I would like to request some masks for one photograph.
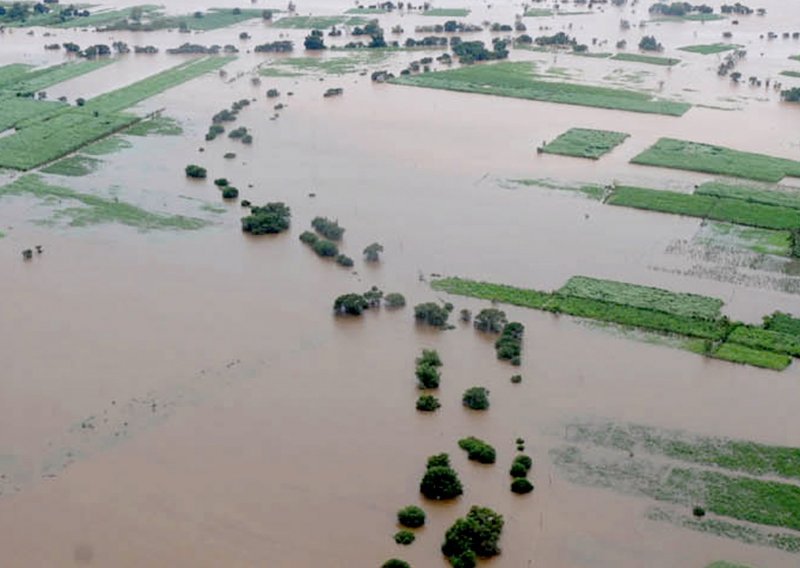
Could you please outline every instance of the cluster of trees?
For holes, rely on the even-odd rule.
[[[333,307],[335,314],[360,315],[366,310],[372,308],[379,309],[382,299],[384,304],[387,308],[395,308],[405,306],[405,298],[400,293],[389,293],[385,295],[378,287],[372,286],[368,291],[362,294],[351,293],[342,295],[335,299]],[[313,233],[308,233],[313,236],[316,237]]]
[[[423,47],[448,47],[448,38],[436,36],[427,36],[419,40],[416,40],[412,38],[407,38],[404,44],[406,48]]]
[[[437,389],[440,384],[441,375],[439,369],[442,365],[442,362],[437,351],[424,349],[421,356],[416,359],[416,367],[415,374],[418,381],[418,385],[420,389]]]
[[[340,255],[338,247],[335,243],[327,239],[320,238],[315,234],[309,231],[304,231],[299,238],[301,242],[311,247],[314,252],[319,256],[325,258],[335,258],[338,262],[338,257],[342,256],[343,258],[340,264],[345,264],[348,262],[343,259],[348,259],[352,267],[352,260],[344,255]]]
[[[462,42],[452,47],[455,54],[459,57],[459,61],[463,64],[469,64],[478,61],[504,59],[508,57],[507,43],[495,37],[492,41],[493,45],[493,50],[488,50],[482,41],[474,41]]]
[[[649,8],[649,12],[653,14],[659,14],[667,16],[682,17],[693,12],[705,14],[709,14],[713,13],[713,7],[704,4],[698,5],[693,5],[687,2],[673,2],[669,4],[661,2],[657,2]]]
[[[460,439],[458,442],[459,447],[467,452],[469,460],[476,461],[483,464],[493,464],[496,460],[496,452],[493,446],[482,440],[471,436],[466,438]]]
[[[453,20],[449,20],[443,26],[442,24],[419,26],[415,27],[415,33],[440,33],[447,32],[470,33],[483,31],[483,26],[472,24],[467,24]]]
[[[441,549],[442,553],[448,558],[453,566],[460,567],[475,567],[478,558],[489,558],[500,554],[499,542],[504,524],[503,516],[489,508],[473,506],[465,517],[457,519],[453,525],[447,530]]]
[[[510,361],[512,365],[517,366],[521,364],[522,340],[524,333],[524,326],[518,322],[511,322],[504,326],[500,336],[495,343],[496,354],[498,359]]]
[[[203,167],[196,165],[192,164],[186,166],[185,171],[186,176],[192,178],[201,179],[205,179],[207,176],[207,170]]]
[[[304,42],[304,46],[306,50],[321,50],[326,49],[324,42],[323,32],[320,30],[312,30],[310,34],[305,38]]]
[[[46,4],[56,4],[59,2],[52,0],[46,0],[43,2],[38,2],[34,4],[29,2],[15,2],[9,6],[5,5],[0,5],[0,22],[24,22],[33,15],[49,14],[53,10]],[[71,4],[59,10],[58,15],[60,22],[65,22],[74,18],[90,16],[90,11]]]
[[[239,193],[238,189],[230,185],[229,181],[225,178],[219,178],[214,180],[214,185],[221,190],[223,199],[234,199],[238,197]]]
[[[800,87],[793,87],[793,88],[781,91],[781,96],[784,101],[791,102],[800,102]]]
[[[438,398],[432,395],[428,394],[421,394],[416,403],[416,410],[423,412],[433,412],[442,406]]]
[[[220,53],[221,51],[228,54],[232,54],[240,52],[233,44],[227,44],[223,46],[216,44],[209,46],[205,46],[201,44],[185,43],[175,48],[169,48],[165,51],[170,54],[194,54],[215,55]]]
[[[241,126],[229,132],[228,136],[230,139],[239,140],[245,144],[252,144],[253,138],[246,126]]]
[[[655,37],[651,35],[642,37],[639,43],[639,49],[643,51],[663,51],[663,45],[657,41]]]
[[[215,114],[212,118],[212,124],[205,136],[206,141],[214,140],[218,136],[225,132],[225,128],[222,123],[235,121],[238,117],[238,113],[244,108],[250,105],[249,99],[240,99],[232,104],[231,109],[225,109]],[[248,144],[252,143],[252,136],[248,133],[246,127],[233,130],[229,136],[230,138],[239,139]]]
[[[568,47],[577,44],[577,41],[564,32],[559,32],[550,36],[539,36],[533,42],[540,46],[553,46]]]
[[[724,14],[730,14],[749,15],[753,13],[753,9],[749,7],[738,2],[732,5],[724,4],[720,7],[720,11]]]
[[[262,206],[252,206],[249,215],[241,219],[242,227],[243,231],[256,235],[280,233],[288,229],[290,225],[291,213],[290,208],[281,202],[272,202]]]
[[[254,51],[257,53],[285,53],[292,52],[294,48],[294,42],[287,40],[282,40],[261,44],[254,47]]]
[[[449,315],[453,308],[452,304],[440,305],[434,302],[420,303],[414,308],[415,314],[415,318],[418,322],[441,328],[447,328]]]
[[[462,400],[463,405],[473,410],[483,411],[488,409],[490,405],[489,396],[489,390],[483,387],[470,387],[463,393]]]
[[[339,225],[337,221],[331,220],[325,217],[317,216],[312,220],[311,225],[317,233],[330,240],[335,241],[340,241],[345,231],[345,229]]]
[[[511,487],[511,491],[518,494],[523,494],[530,493],[534,488],[532,483],[527,479],[529,472],[532,467],[533,463],[531,458],[523,453],[515,457],[510,468],[509,473],[512,478]]]
[[[397,516],[398,523],[403,527],[412,528],[419,528],[425,525],[426,515],[424,510],[419,507],[414,505],[410,505],[403,508],[398,511]]]
[[[463,487],[456,471],[451,467],[449,457],[447,453],[441,453],[428,458],[426,469],[420,484],[420,492],[427,498],[433,500],[447,500],[454,499],[463,494]]]
[[[494,308],[482,309],[475,317],[472,323],[477,330],[489,333],[500,333],[507,323],[506,314],[501,310]]]

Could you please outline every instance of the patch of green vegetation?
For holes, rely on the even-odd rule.
[[[340,75],[358,72],[367,66],[384,62],[389,56],[388,52],[382,51],[363,50],[347,56],[336,57],[314,56],[289,58],[278,60],[273,64],[293,69],[301,72],[294,75],[301,75],[307,73],[322,73],[336,75]]]
[[[671,66],[681,62],[679,59],[658,56],[626,53],[618,53],[610,59],[621,61],[634,62],[658,65],[663,66]]]
[[[274,66],[264,67],[259,68],[259,75],[266,77],[299,77],[303,76],[303,73],[298,73],[282,69],[278,67]]]
[[[159,115],[152,118],[141,121],[125,131],[125,134],[139,136],[157,135],[164,136],[176,136],[182,134],[183,130],[179,122],[172,118]]]
[[[790,56],[789,59],[797,61],[800,61],[800,55],[793,55],[795,56]]]
[[[764,318],[764,325],[765,329],[776,331],[800,337],[800,319],[794,317],[789,314],[780,312],[776,312],[771,315]]]
[[[782,188],[770,189],[713,181],[703,183],[695,190],[694,194],[707,195],[724,198],[738,199],[754,203],[779,206],[800,209],[800,192],[795,188]]]
[[[669,22],[714,21],[725,19],[725,16],[713,13],[687,13],[681,16],[667,15],[660,15],[650,20],[652,22]]]
[[[718,561],[710,564],[705,568],[750,568],[744,565],[731,563],[726,561]]]
[[[360,15],[373,15],[384,14],[388,12],[382,8],[372,7],[355,7],[357,8],[352,8],[345,11],[345,14]]]
[[[544,8],[527,8],[522,16],[527,17],[544,17],[553,16],[554,14],[553,10]]]
[[[569,55],[592,58],[606,59],[611,57],[613,54],[609,52],[600,52],[578,51],[574,51],[569,53]]]
[[[731,176],[762,181],[777,182],[786,176],[800,176],[800,161],[778,158],[766,155],[739,151],[719,146],[661,137],[658,142],[631,160],[631,163]]]
[[[524,307],[536,309],[543,309],[553,298],[552,294],[531,289],[523,289],[501,284],[495,284],[454,277],[437,279],[431,282],[431,287],[436,290],[452,294],[479,298]]]
[[[800,78],[800,71],[782,71],[781,70],[780,75],[786,76],[794,78]]]
[[[110,154],[132,147],[132,143],[118,136],[111,136],[91,144],[83,148],[82,152],[93,156],[97,156]]]
[[[790,231],[765,229],[720,222],[708,222],[702,229],[702,233],[695,238],[696,241],[709,244],[717,244],[750,250],[757,253],[790,257],[791,249],[791,235]]]
[[[17,76],[15,80],[2,85],[2,78],[0,78],[0,95],[15,95],[19,93],[35,93],[54,85],[86,74],[114,63],[117,59],[109,58],[99,58],[97,59],[66,63],[38,69],[30,70],[23,75]]]
[[[346,25],[350,26],[363,25],[367,23],[366,19],[360,17],[334,16],[289,16],[277,20],[272,27],[288,29],[325,29],[333,26]]]
[[[793,335],[761,328],[743,325],[734,329],[728,337],[729,342],[751,347],[758,349],[791,355],[796,357],[800,357],[800,338]],[[800,458],[800,453],[797,457]]]
[[[612,205],[704,218],[773,230],[784,230],[800,227],[800,210],[749,202],[739,199],[728,199],[700,194],[687,194],[676,192],[626,186],[617,186],[606,202]]]
[[[60,21],[49,24],[53,27],[66,28],[101,27],[118,22],[127,20],[135,9],[140,10],[143,17],[149,18],[155,17],[160,10],[160,7],[155,5],[141,5],[138,6],[112,10],[99,10],[87,16],[72,17],[62,22]]]
[[[586,184],[572,185],[547,179],[513,179],[515,180],[507,180],[512,183],[530,187],[534,187],[555,190],[573,192],[581,194],[587,197],[601,202],[605,197],[606,191],[606,187],[595,184]]]
[[[151,212],[113,198],[108,198],[86,193],[81,193],[68,188],[51,185],[43,181],[40,176],[31,174],[23,176],[0,188],[0,196],[33,196],[48,204],[75,203],[79,205],[56,210],[53,216],[54,220],[67,219],[69,226],[78,227],[106,223],[117,223],[143,230],[194,230],[202,228],[209,224],[206,220],[176,215],[168,215]]]
[[[451,17],[449,18],[465,17],[469,15],[471,11],[465,8],[432,8],[423,12],[422,15],[436,17]]]
[[[33,67],[33,66],[26,64],[17,63],[0,66],[0,88],[5,86],[8,83],[17,81],[21,77],[27,74]]]
[[[7,98],[0,98],[0,132],[16,126],[23,121],[35,118],[40,119],[46,116],[51,116],[69,108],[68,106],[62,103],[45,101],[39,101],[32,98],[9,97]]]
[[[598,159],[626,140],[630,134],[611,131],[577,128],[572,128],[560,135],[554,140],[541,148],[541,152],[594,159]]]
[[[628,90],[543,80],[534,74],[534,66],[529,62],[502,62],[498,63],[467,66],[456,69],[399,77],[389,80],[394,84],[500,96],[601,108],[681,116],[690,108],[690,104],[656,99],[649,94]]]
[[[607,423],[575,423],[567,426],[567,439],[573,443],[588,443],[595,446],[637,454],[644,452],[686,462],[716,467],[758,476],[771,476],[800,479],[800,448],[767,445],[754,442],[717,437],[691,435],[683,431],[662,429],[636,424]]]
[[[218,29],[234,25],[246,21],[262,17],[263,10],[253,9],[210,8],[208,11],[204,12],[202,17],[197,17],[193,14],[181,16],[162,16],[152,19],[148,29],[181,28],[200,31],[206,31]]]
[[[744,346],[739,344],[726,342],[710,354],[712,357],[735,363],[745,364],[762,368],[780,371],[785,369],[790,365],[792,360],[789,356]]]
[[[56,162],[41,170],[44,173],[69,176],[82,176],[87,175],[97,170],[102,161],[88,156],[78,155],[74,155]]]
[[[705,518],[701,519],[659,507],[654,507],[647,510],[646,517],[651,520],[658,521],[665,521],[679,527],[740,541],[746,544],[771,547],[788,552],[795,553],[800,552],[800,537],[784,532],[771,532],[753,525],[737,523],[717,518]],[[713,563],[707,568],[749,568],[745,566],[727,563]]]
[[[715,54],[740,48],[741,46],[736,44],[718,43],[712,44],[703,44],[680,47],[678,49],[686,52],[702,54],[704,55]]]
[[[693,294],[672,292],[664,289],[638,285],[622,282],[579,276],[572,276],[563,287],[558,290],[558,295],[596,300],[633,307],[660,311],[674,315],[714,320],[720,317],[720,310],[723,305],[723,301],[715,298]]]

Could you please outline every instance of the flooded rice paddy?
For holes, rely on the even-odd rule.
[[[531,37],[565,30],[595,51],[609,51],[624,36],[632,53],[642,33],[653,34],[680,63],[669,67],[512,48],[511,61],[530,61],[553,79],[633,89],[694,105],[682,118],[373,83],[369,73],[384,68],[396,74],[414,60],[446,51],[398,51],[354,66],[368,74],[299,70],[299,76],[256,76],[287,57],[350,57],[349,52],[303,53],[305,30],[279,29],[257,19],[203,33],[7,29],[0,36],[0,64],[50,65],[68,58],[42,48],[52,42],[155,44],[159,55],[122,55],[112,64],[47,88],[48,100],[91,98],[188,60],[164,52],[183,43],[235,44],[240,50],[224,78],[213,72],[165,91],[126,111],[142,116],[157,110],[181,124],[182,135],[122,136],[130,147],[92,157],[102,161],[86,176],[42,175],[49,183],[157,213],[203,219],[204,229],[150,230],[117,222],[70,226],[63,204],[29,195],[0,197],[0,561],[3,566],[377,566],[395,556],[418,568],[449,565],[439,551],[445,530],[474,504],[490,507],[505,516],[501,555],[481,565],[502,567],[697,567],[723,559],[759,568],[797,567],[800,554],[690,529],[674,518],[692,512],[686,506],[655,515],[652,507],[673,505],[577,482],[553,460],[570,440],[569,424],[602,421],[792,447],[800,445],[800,376],[796,363],[779,373],[714,360],[553,314],[503,305],[509,320],[525,324],[524,355],[520,368],[496,360],[493,339],[457,321],[458,310],[490,307],[488,302],[435,292],[428,284],[434,273],[553,291],[576,273],[724,299],[724,315],[752,324],[776,310],[800,315],[800,275],[795,260],[747,250],[735,236],[715,234],[699,219],[609,206],[581,195],[507,183],[512,179],[548,179],[567,184],[625,184],[687,192],[715,176],[628,163],[662,136],[800,160],[800,106],[781,102],[778,93],[716,76],[722,56],[679,52],[678,47],[719,42],[725,30],[749,52],[736,70],[765,79],[797,67],[800,40],[760,39],[769,31],[800,31],[800,7],[781,0],[760,0],[768,15],[706,22],[650,22],[646,4],[594,7],[591,15],[523,18]],[[291,231],[255,238],[240,232],[241,204],[223,200],[211,180],[225,177],[254,205],[281,200],[292,208]],[[536,148],[572,128],[618,131],[631,136],[599,161],[537,153]],[[357,261],[352,271],[320,259],[296,238],[318,214],[337,220],[347,230],[339,248]],[[427,456],[446,450],[466,489],[456,503],[429,503],[418,492]],[[416,412],[414,359],[422,348],[437,348],[444,362],[438,412]],[[330,307],[338,295],[375,286],[407,297],[404,310],[369,310],[360,318],[334,318]],[[254,143],[203,139],[214,114],[241,99],[255,99],[232,124],[249,128]],[[464,21],[513,24],[520,3],[436,2],[439,8],[471,8]],[[525,439],[535,491],[525,497],[510,493],[508,472],[518,436]],[[424,507],[429,519],[409,548],[395,545],[396,510],[410,503]],[[413,305],[438,300],[455,303],[451,331],[415,325]],[[447,19],[392,12],[378,17],[383,29],[402,24],[401,39],[431,35],[412,31]],[[482,438],[498,449],[496,466],[469,463],[456,441],[467,436]],[[471,413],[460,404],[462,391],[477,384],[491,391],[491,410]],[[340,15],[353,6],[347,1],[299,1],[297,14]],[[247,47],[282,38],[296,42],[291,55],[250,53]],[[385,248],[380,264],[364,263],[360,251],[376,240]],[[194,162],[208,169],[208,180],[188,179],[183,169]],[[178,0],[166,6],[170,14],[192,13],[197,4]],[[37,245],[44,251],[25,263],[19,252]],[[10,183],[24,174],[4,169],[0,182]],[[488,42],[499,33],[460,34]],[[322,98],[331,87],[344,88],[343,97]],[[632,30],[620,31],[620,18],[631,20]],[[249,7],[286,9],[259,1]],[[325,40],[341,46],[352,37]]]

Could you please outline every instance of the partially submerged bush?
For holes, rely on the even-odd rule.
[[[513,375],[510,379],[511,383],[516,384],[518,384],[522,382],[522,376],[518,374],[517,375]]]
[[[524,332],[524,327],[521,323],[515,322],[511,322],[504,327],[500,337],[495,343],[497,358],[503,360],[508,360],[514,365],[519,365],[521,362],[522,340]]]
[[[526,494],[532,492],[534,488],[533,484],[526,478],[522,477],[513,479],[511,486],[511,491],[517,494]]]
[[[272,202],[260,207],[254,205],[250,210],[251,214],[241,219],[243,231],[258,235],[279,233],[289,228],[291,215],[290,208],[281,202]]]
[[[317,216],[312,220],[311,225],[319,234],[332,241],[340,241],[345,231],[345,229],[339,226],[338,221],[333,221],[327,218]]]
[[[353,293],[341,295],[335,299],[333,309],[338,314],[344,314],[360,316],[364,310],[368,309],[369,305],[362,295]]]
[[[437,410],[441,405],[439,399],[433,395],[423,394],[418,399],[416,403],[416,410],[424,412],[433,412]]]
[[[492,446],[484,441],[474,437],[468,437],[458,441],[459,447],[468,452],[468,459],[474,461],[484,464],[493,464],[496,460],[496,451]]]
[[[419,322],[425,323],[429,325],[442,328],[446,327],[449,315],[449,311],[445,307],[433,302],[428,302],[416,305],[415,308],[415,319]]]
[[[440,372],[435,366],[428,364],[418,364],[415,373],[418,380],[420,388],[425,389],[435,389],[439,387],[440,381]]]
[[[420,491],[426,498],[434,500],[446,500],[453,499],[459,496],[463,493],[463,488],[457,473],[449,466],[449,457],[445,454],[439,454],[428,459],[428,466],[420,485]]]
[[[474,318],[474,324],[475,328],[481,331],[493,333],[500,333],[507,322],[505,313],[501,310],[493,308],[488,308],[480,311]]]
[[[440,357],[438,353],[435,349],[423,349],[422,354],[416,360],[417,365],[430,365],[434,367],[438,367],[442,366],[442,362]]]
[[[425,524],[426,516],[424,510],[417,506],[413,505],[409,505],[399,510],[397,514],[398,522],[401,526],[412,528],[417,528],[421,527]]]
[[[402,294],[398,293],[388,293],[384,298],[384,302],[387,308],[400,308],[405,306],[406,302],[405,298]]]
[[[414,533],[408,530],[400,530],[394,534],[394,539],[397,544],[404,545],[409,545],[413,543],[416,537]]]
[[[344,267],[350,267],[354,266],[354,262],[351,258],[346,255],[339,253],[335,259],[336,263]]]
[[[384,250],[383,246],[376,242],[369,245],[362,251],[366,261],[371,262],[375,262],[379,261],[380,255]]]
[[[500,554],[499,541],[504,523],[503,516],[488,508],[473,506],[465,517],[457,519],[453,525],[447,530],[441,549],[443,554],[453,563],[454,559],[463,559],[474,562],[475,557],[488,558]]]
[[[218,178],[214,180],[214,184],[218,187],[224,187],[229,186],[229,181],[225,178]]]
[[[312,245],[318,241],[317,235],[309,231],[305,231],[299,236],[299,240],[305,244]]]
[[[464,392],[462,399],[463,405],[474,410],[484,410],[488,409],[490,405],[489,398],[489,391],[483,387],[471,387]]]
[[[234,187],[225,187],[222,191],[222,195],[223,199],[233,199],[237,198],[239,194],[239,190]]]
[[[317,255],[323,257],[334,257],[339,254],[338,248],[336,244],[328,240],[324,239],[320,239],[313,243],[312,248]]]
[[[427,460],[426,464],[426,468],[437,467],[450,467],[450,462],[448,453],[441,453],[430,456]]]
[[[202,179],[207,178],[207,170],[203,167],[196,165],[192,164],[186,166],[185,171],[186,176],[191,178]]]
[[[388,560],[383,564],[381,568],[412,568],[407,562],[399,559],[393,558]]]

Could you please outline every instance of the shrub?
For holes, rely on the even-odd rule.
[[[218,178],[214,180],[214,184],[218,187],[225,187],[229,185],[229,181],[225,178]]]
[[[405,306],[406,302],[405,298],[402,294],[398,293],[388,293],[384,298],[385,305],[389,308],[400,308]]]
[[[533,462],[529,456],[525,455],[519,455],[514,458],[513,463],[517,463],[522,465],[528,472],[532,468]],[[524,441],[519,441],[522,439],[518,439],[517,444],[524,444]]]
[[[305,231],[299,236],[299,240],[305,244],[312,245],[318,241],[317,235],[309,231]]]
[[[411,568],[408,563],[399,559],[393,558],[388,560],[383,564],[381,568]]]
[[[214,140],[220,134],[224,133],[225,129],[222,125],[212,124],[209,128],[208,132],[205,136],[205,140],[208,141]]]
[[[420,322],[433,326],[443,328],[447,325],[447,321],[450,313],[443,307],[433,302],[429,302],[416,305],[415,308],[415,319]]]
[[[481,331],[495,333],[500,333],[507,322],[505,313],[501,310],[493,308],[482,309],[475,317],[474,322],[475,328]]]
[[[453,499],[459,496],[463,493],[463,487],[456,472],[452,468],[443,466],[435,466],[427,468],[420,485],[420,491],[426,498],[434,500],[448,500]]]
[[[192,164],[185,167],[185,173],[187,177],[199,179],[203,179],[207,177],[207,171],[205,168]]]
[[[513,462],[510,468],[509,473],[511,477],[516,478],[521,478],[527,476],[528,470],[525,466],[517,462]]]
[[[234,187],[225,187],[222,191],[222,197],[225,199],[234,199],[238,197],[239,193],[238,189]]]
[[[426,516],[424,510],[417,506],[411,505],[399,510],[397,514],[398,522],[401,526],[412,528],[417,528],[421,527],[425,524]]]
[[[699,506],[694,506],[692,512],[695,517],[700,518],[704,517],[706,513],[705,509],[703,507]]]
[[[496,451],[491,445],[482,440],[472,437],[460,439],[458,442],[459,447],[464,450],[467,451],[469,460],[476,461],[483,464],[491,464],[495,463],[496,457]]]
[[[472,318],[472,314],[470,310],[468,309],[462,309],[460,312],[460,320],[465,323],[469,323],[470,322]]]
[[[365,299],[369,302],[371,307],[380,307],[381,300],[383,297],[383,292],[376,286],[372,286],[368,291],[364,293]]]
[[[345,255],[340,253],[335,258],[336,263],[344,267],[350,267],[354,266],[354,261],[349,257]]]
[[[394,534],[394,539],[397,544],[405,545],[409,545],[413,543],[416,537],[414,533],[408,530],[400,530]]]
[[[322,257],[334,257],[339,253],[338,248],[336,244],[328,240],[324,239],[319,239],[311,246],[316,254]]]
[[[449,455],[446,453],[441,453],[429,457],[427,461],[426,467],[429,468],[438,466],[441,467],[450,467]]]
[[[333,308],[336,313],[341,314],[355,315],[357,316],[361,315],[363,311],[369,308],[369,305],[362,295],[353,293],[352,293],[339,296],[335,299]]]
[[[432,395],[420,395],[416,403],[416,410],[424,412],[433,412],[437,410],[441,406],[440,402],[438,398]]]
[[[226,159],[232,159],[236,158],[236,153],[230,152],[226,152],[223,157]]]
[[[345,231],[345,229],[339,226],[338,222],[322,217],[316,216],[311,223],[312,227],[321,235],[332,241],[340,241]]]
[[[526,478],[522,477],[523,478],[516,478],[512,481],[511,486],[511,492],[518,494],[526,494],[532,492],[534,488],[533,484]]]
[[[516,384],[518,384],[522,382],[522,376],[518,374],[517,375],[513,375],[510,379],[511,383]]]
[[[503,516],[488,508],[473,506],[466,517],[460,518],[447,530],[441,549],[443,554],[451,560],[463,558],[466,553],[466,559],[474,561],[476,557],[486,558],[498,555],[500,551],[498,544],[504,523]]]
[[[254,206],[250,209],[251,214],[241,219],[243,231],[258,235],[279,233],[289,228],[291,215],[290,208],[281,202],[272,202],[260,207]]]
[[[475,410],[485,410],[489,408],[490,404],[488,394],[489,396],[489,391],[483,387],[471,387],[464,392],[462,399],[463,405]]]
[[[438,367],[442,366],[442,362],[440,357],[437,351],[433,349],[423,349],[421,356],[416,359],[416,363],[419,365],[430,365],[434,367]]]
[[[439,387],[440,381],[440,373],[435,366],[428,364],[419,364],[416,369],[415,373],[420,385],[420,388],[427,389],[435,389]]]
[[[515,322],[511,322],[504,326],[500,337],[495,343],[497,358],[503,360],[509,360],[513,365],[518,366],[521,362],[522,339],[524,332],[524,327],[521,323]]]
[[[384,251],[383,246],[376,242],[369,245],[362,251],[366,261],[371,262],[376,262],[380,260],[379,254]]]

